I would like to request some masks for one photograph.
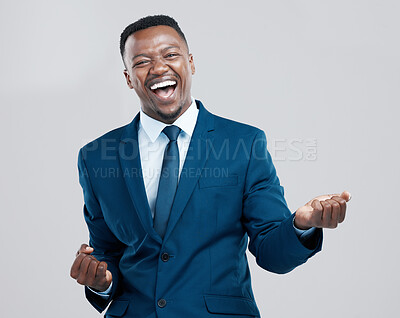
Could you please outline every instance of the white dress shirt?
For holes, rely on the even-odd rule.
[[[161,131],[169,125],[156,120],[147,115],[140,108],[140,118],[138,130],[138,141],[141,165],[146,193],[153,219],[154,217],[155,206],[164,153],[166,147],[169,142],[169,138]],[[173,124],[181,129],[177,139],[177,143],[179,151],[179,176],[180,176],[189,146],[190,141],[197,121],[198,111],[193,96],[192,102],[188,109],[182,114],[178,118]]]

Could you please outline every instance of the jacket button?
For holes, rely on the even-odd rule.
[[[164,308],[166,305],[166,300],[164,299],[159,299],[157,303],[157,304],[160,308]]]
[[[163,253],[161,256],[162,261],[167,262],[168,261],[170,257],[168,253]]]

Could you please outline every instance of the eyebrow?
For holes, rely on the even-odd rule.
[[[138,57],[142,56],[147,57],[149,57],[145,54],[143,53],[141,54],[140,54],[133,56],[131,60],[132,60],[132,61]]]
[[[178,46],[169,46],[167,47],[162,49],[161,51],[164,52],[170,49],[176,48],[174,49],[180,49],[180,47]],[[143,53],[133,56],[131,60],[133,61],[135,59],[141,56],[148,57],[148,55]]]
[[[167,47],[163,49],[162,48],[162,52],[166,51],[173,48],[180,49],[180,47],[178,46],[169,46]]]

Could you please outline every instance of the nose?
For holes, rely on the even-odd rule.
[[[155,60],[154,59],[153,65],[151,69],[151,73],[154,74],[160,75],[163,74],[169,70],[169,68],[166,64],[164,60],[160,58],[159,58]]]

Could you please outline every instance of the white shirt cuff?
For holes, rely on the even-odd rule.
[[[102,298],[107,300],[110,295],[113,283],[112,281],[108,289],[102,292],[96,291],[87,286],[89,290],[98,295]]]

